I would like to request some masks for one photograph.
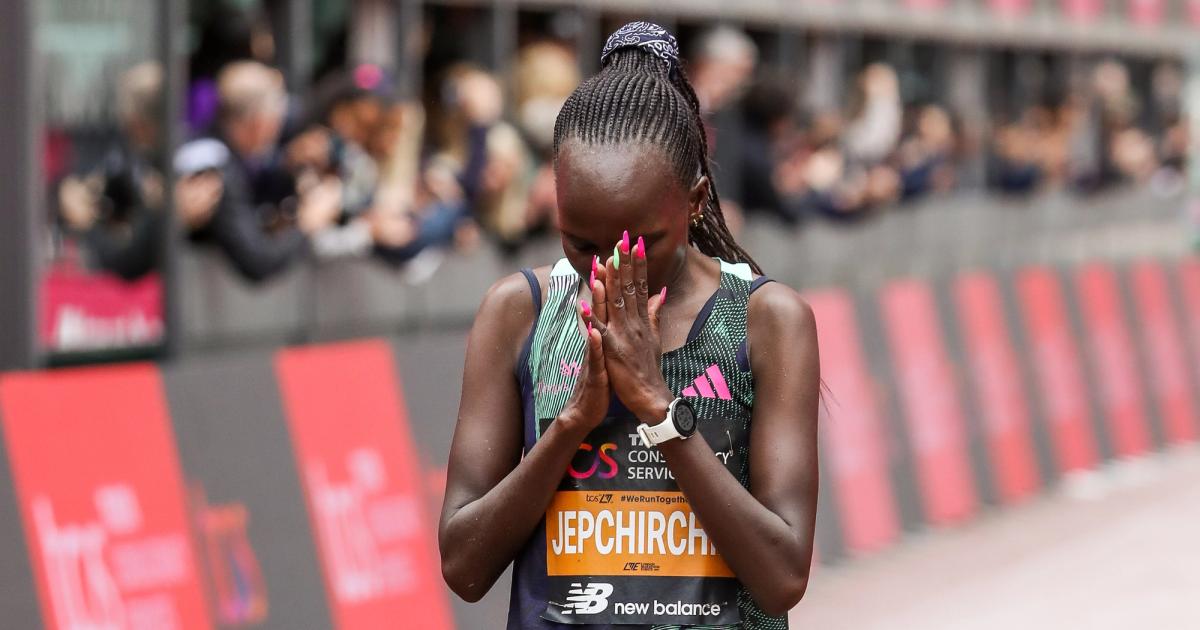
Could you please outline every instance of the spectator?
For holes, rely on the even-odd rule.
[[[721,26],[703,33],[694,47],[688,72],[704,117],[709,150],[714,162],[714,176],[719,182],[725,215],[733,221],[741,214],[740,208],[744,195],[744,184],[741,179],[745,168],[741,161],[745,151],[738,145],[744,136],[741,117],[737,111],[737,103],[754,74],[758,59],[758,50],[752,39],[742,31],[726,26]]]
[[[578,61],[573,51],[558,43],[543,41],[525,46],[518,55],[515,73],[516,120],[521,133],[529,143],[538,163],[533,179],[529,186],[526,216],[526,232],[552,226],[557,217],[556,189],[551,156],[554,124],[561,106],[580,81]]]
[[[99,167],[87,175],[67,177],[59,187],[59,213],[67,228],[80,236],[95,266],[114,273],[127,280],[134,280],[158,268],[163,230],[163,179],[157,159],[162,150],[160,127],[163,84],[161,67],[152,61],[135,66],[122,75],[118,85],[117,106],[121,137],[106,151]]]
[[[894,151],[900,138],[903,110],[897,77],[893,69],[885,64],[875,63],[866,67],[859,76],[856,111],[845,127],[843,141],[848,159],[870,165],[878,164]]]
[[[298,189],[294,174],[286,169],[279,141],[288,106],[281,73],[257,62],[243,61],[228,65],[218,76],[219,109],[217,133],[212,137],[184,145],[175,161],[182,177],[177,197],[193,241],[211,243],[223,251],[235,268],[248,280],[260,281],[278,273],[305,253],[309,236],[332,223],[340,213],[341,185],[335,177],[321,177]],[[211,203],[215,175],[219,182],[220,195],[215,204]]]
[[[756,82],[750,89],[743,104],[744,124],[744,136],[741,143],[742,155],[739,161],[742,168],[740,180],[744,183],[743,204],[747,213],[765,212],[792,225],[804,217],[803,195],[799,194],[805,187],[801,176],[793,166],[796,159],[802,160],[806,151],[793,115],[791,94],[777,77]]]
[[[954,185],[955,175],[952,164],[955,136],[951,119],[945,109],[935,105],[927,105],[918,109],[914,132],[900,144],[897,156],[901,182],[901,198],[905,200],[915,198],[933,192],[946,192]]]
[[[443,85],[440,122],[435,155],[429,176],[432,190],[441,191],[440,197],[445,200],[452,196],[450,182],[455,182],[479,225],[504,246],[516,247],[524,237],[528,227],[526,202],[533,173],[533,160],[514,126],[500,120],[503,104],[503,93],[495,77],[464,63],[448,69]]]

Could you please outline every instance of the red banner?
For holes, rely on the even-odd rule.
[[[896,281],[885,287],[881,297],[883,320],[889,342],[914,458],[918,481],[926,516],[932,524],[946,524],[961,521],[973,515],[977,501],[973,482],[974,476],[969,463],[964,416],[952,367],[944,346],[941,324],[937,315],[932,292],[926,284],[916,281]]]
[[[16,489],[46,627],[68,629],[118,628],[136,630],[176,630],[211,627],[192,547],[180,469],[159,375],[151,365],[135,365],[98,369],[7,375],[0,382],[0,403]]]
[[[49,268],[42,280],[39,330],[41,346],[56,352],[88,351],[102,349],[151,346],[160,343],[164,334],[162,282],[158,274],[152,273],[132,282],[127,282],[114,275],[103,273],[92,273],[63,266]]]
[[[1030,417],[1025,393],[1021,380],[1017,357],[1004,316],[1002,300],[998,284],[993,276],[983,273],[969,273],[959,277],[954,286],[957,309],[968,357],[971,378],[978,396],[996,488],[1000,498],[1005,504],[1018,501],[1035,493],[1040,483],[1030,432]]]
[[[1053,271],[1045,268],[1031,268],[1019,274],[1017,288],[1023,320],[1029,339],[1030,361],[1051,433],[1060,471],[1065,473],[1095,468],[1098,459],[1095,438],[1090,423],[1090,413],[1079,350],[1071,333],[1061,284]]]
[[[817,324],[822,379],[828,388],[820,406],[823,457],[829,458],[842,533],[847,551],[861,553],[885,548],[899,537],[899,525],[889,473],[889,462],[886,436],[874,385],[866,364],[851,297],[841,290],[830,290],[804,296],[814,310]]]
[[[1137,355],[1122,306],[1115,273],[1107,266],[1100,264],[1089,264],[1076,269],[1075,276],[1086,331],[1105,416],[1115,455],[1123,457],[1139,455],[1149,449],[1150,444],[1143,392],[1140,385]]]
[[[1143,346],[1149,359],[1150,380],[1164,426],[1165,438],[1170,442],[1188,442],[1196,439],[1196,409],[1187,362],[1187,355],[1181,325],[1171,304],[1170,291],[1165,271],[1159,263],[1146,261],[1137,264],[1130,270]]]
[[[427,629],[451,628],[451,621],[436,555],[436,541],[425,514],[424,480],[410,435],[390,348],[381,340],[280,351],[276,363],[284,405],[322,561],[335,626],[341,630],[369,629],[398,626]]]

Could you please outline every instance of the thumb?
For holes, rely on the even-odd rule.
[[[647,302],[647,315],[652,329],[655,335],[659,335],[659,316],[660,310],[666,298],[667,288],[665,285],[658,294],[649,298]]]
[[[588,369],[592,375],[603,375],[605,368],[602,337],[599,330],[593,328],[588,331],[587,338],[587,365]]]

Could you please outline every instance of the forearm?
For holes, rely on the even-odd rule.
[[[514,558],[540,523],[569,464],[587,431],[576,423],[561,418],[551,424],[527,455],[503,480],[480,497],[454,510],[446,520],[440,534],[440,543],[444,578],[454,591],[468,601],[475,601],[482,597]]]
[[[706,532],[730,568],[764,610],[778,614],[785,612],[801,597],[806,586],[812,544],[802,539],[786,521],[766,507],[729,473],[700,433],[685,440],[670,440],[658,445],[679,486]]]

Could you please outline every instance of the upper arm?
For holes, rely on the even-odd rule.
[[[748,316],[749,355],[755,382],[755,394],[751,425],[750,452],[750,481],[752,494],[769,509],[783,519],[794,531],[802,532],[811,527],[815,514],[818,474],[817,445],[817,419],[820,378],[815,320],[811,309],[794,289],[773,281],[752,293]]]
[[[529,285],[522,274],[517,273],[500,280],[489,289],[480,306],[468,339],[459,411],[449,459],[446,494],[442,518],[443,522],[458,509],[483,495],[500,482],[520,461],[523,444],[523,410],[520,388],[513,372],[519,350],[533,323],[535,309]]]

